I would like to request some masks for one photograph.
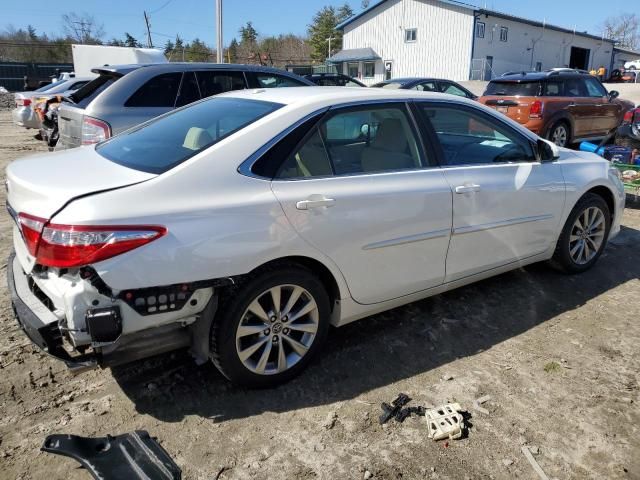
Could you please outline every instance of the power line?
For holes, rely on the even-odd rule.
[[[152,10],[148,13],[153,14],[158,12],[170,4],[173,0],[168,0],[160,7],[154,10]]]

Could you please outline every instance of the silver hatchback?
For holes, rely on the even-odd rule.
[[[200,99],[228,91],[250,88],[268,88],[310,86],[315,84],[303,78],[285,71],[267,67],[229,64],[191,63],[166,63],[168,64],[106,66],[92,70],[100,76],[73,94],[59,109],[59,139],[55,150],[66,149],[99,142],[155,117]]]

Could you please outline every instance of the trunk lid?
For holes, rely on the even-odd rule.
[[[107,160],[96,152],[94,146],[88,146],[71,151],[50,153],[26,158],[15,161],[7,167],[7,202],[16,214],[24,213],[48,219],[71,200],[77,197],[134,184],[153,178],[157,175],[128,168]]]
[[[58,119],[59,139],[55,150],[62,150],[81,146],[82,130],[82,125],[84,114],[84,109],[76,107],[68,103],[63,103],[58,111]]]

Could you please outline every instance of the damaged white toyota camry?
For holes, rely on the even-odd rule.
[[[618,233],[624,202],[623,186],[608,162],[592,154],[557,149],[499,113],[460,97],[399,90],[306,87],[233,92],[205,100],[150,121],[100,144],[13,162],[7,169],[8,209],[15,221],[13,255],[7,269],[14,308],[22,328],[34,343],[74,368],[115,365],[187,346],[198,363],[211,359],[227,378],[245,386],[268,386],[290,379],[305,367],[324,343],[330,325],[336,326],[528,264],[547,260],[568,273],[582,272],[596,263],[609,238]]]

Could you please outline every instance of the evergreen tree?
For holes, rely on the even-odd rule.
[[[336,26],[353,15],[353,9],[346,3],[336,10],[333,6],[324,7],[314,15],[312,22],[308,27],[309,43],[311,47],[311,56],[313,60],[324,62],[329,54],[329,43],[328,39],[331,38],[331,55],[342,48],[342,32],[335,30]]]

